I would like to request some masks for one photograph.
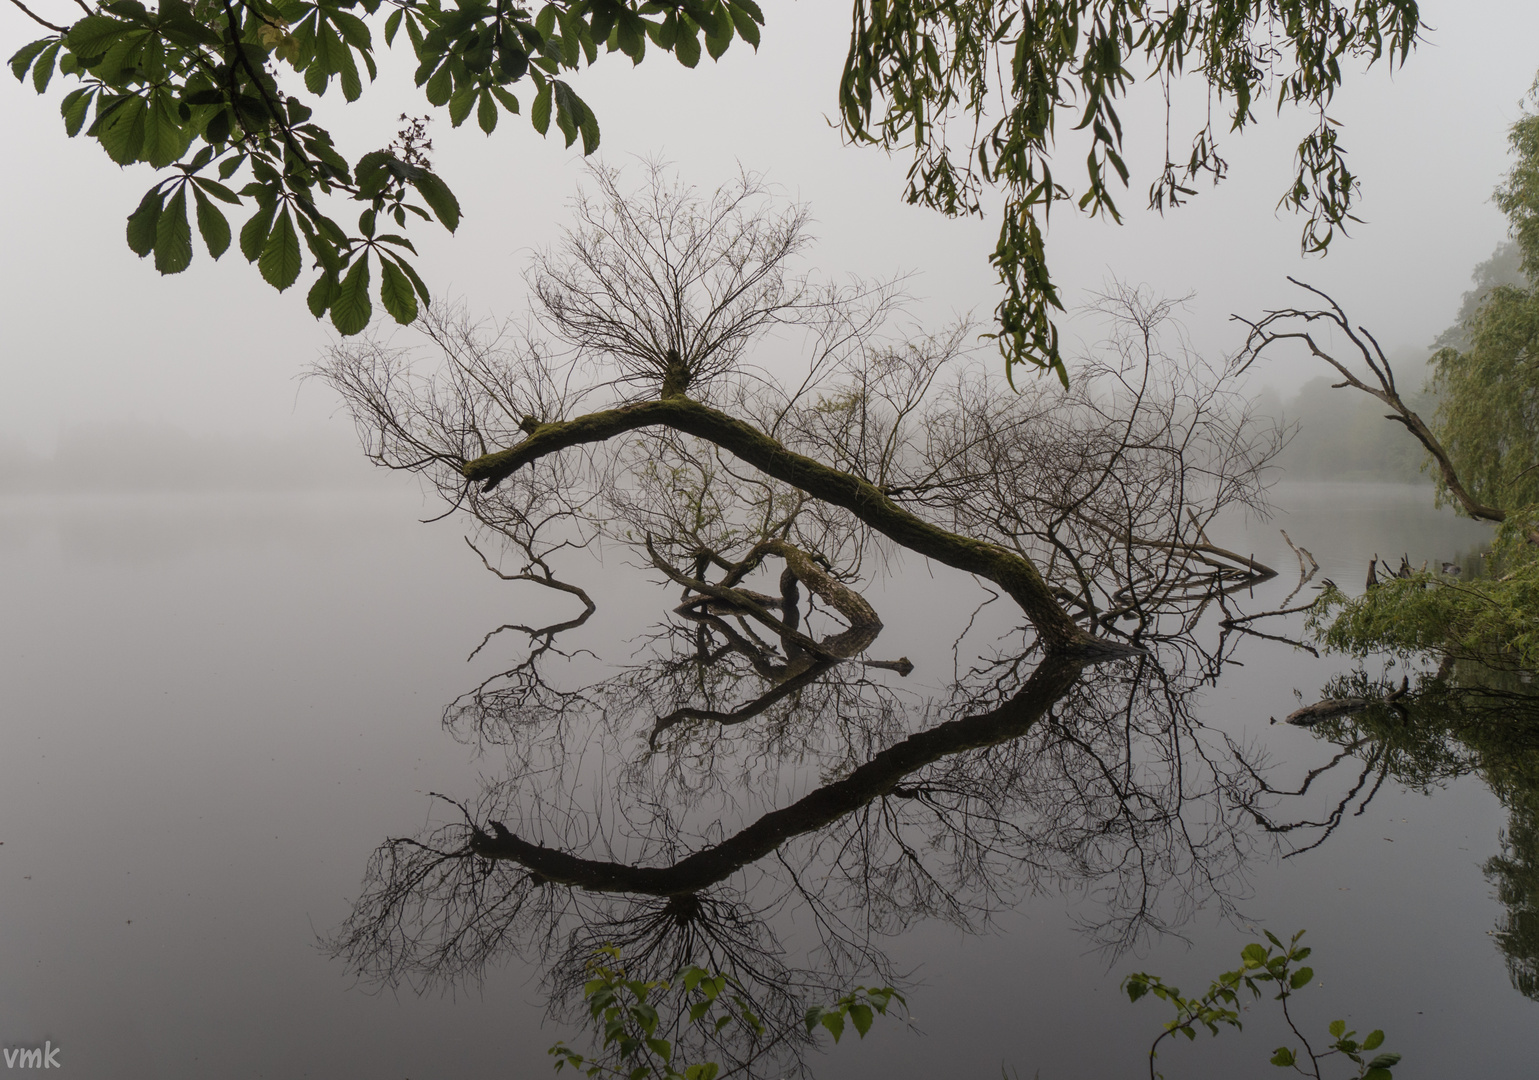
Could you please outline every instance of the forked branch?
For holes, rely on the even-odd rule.
[[[1398,392],[1392,366],[1375,337],[1363,326],[1354,326],[1342,308],[1328,293],[1291,277],[1287,280],[1324,300],[1326,307],[1315,309],[1289,308],[1268,311],[1262,319],[1253,322],[1236,315],[1232,317],[1251,328],[1244,350],[1247,366],[1267,348],[1279,341],[1299,341],[1315,356],[1329,364],[1343,379],[1334,387],[1353,387],[1378,399],[1392,410],[1385,418],[1402,424],[1431,454],[1448,489],[1469,517],[1500,523],[1508,517],[1505,510],[1478,502],[1464,487],[1445,448],[1415,411],[1406,405]],[[1319,323],[1335,328],[1355,348],[1373,376],[1371,382],[1359,377],[1347,364],[1321,346],[1307,327]],[[1306,329],[1291,329],[1301,322]]]

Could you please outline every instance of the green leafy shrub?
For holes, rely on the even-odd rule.
[[[1162,1076],[1154,1070],[1158,1047],[1163,1040],[1177,1034],[1195,1040],[1199,1025],[1217,1036],[1220,1024],[1241,1029],[1239,1006],[1243,990],[1259,1000],[1265,983],[1276,987],[1284,1018],[1303,1048],[1277,1047],[1269,1062],[1321,1080],[1321,1062],[1336,1055],[1356,1064],[1358,1080],[1392,1080],[1392,1069],[1400,1060],[1400,1054],[1388,1052],[1366,1057],[1384,1043],[1384,1032],[1376,1029],[1360,1040],[1340,1019],[1329,1024],[1331,1041],[1323,1051],[1316,1052],[1295,1023],[1289,1009],[1288,999],[1313,979],[1313,969],[1303,965],[1312,949],[1298,944],[1304,934],[1302,930],[1294,934],[1287,946],[1269,931],[1264,934],[1271,944],[1251,943],[1242,950],[1240,968],[1219,975],[1201,997],[1185,998],[1178,988],[1149,973],[1135,973],[1124,979],[1123,988],[1133,1003],[1150,994],[1175,1006],[1175,1016],[1151,1045],[1149,1053],[1150,1080]]]
[[[1332,583],[1323,589],[1307,619],[1314,639],[1330,649],[1362,657],[1371,652],[1387,652],[1403,658],[1431,653],[1500,667],[1539,668],[1539,548],[1527,539],[1535,528],[1535,507],[1509,515],[1486,562],[1495,569],[1490,577],[1465,580],[1429,570],[1383,581],[1351,599]]]
[[[684,1063],[677,1055],[682,1030],[691,1027],[717,1035],[733,1029],[748,1042],[763,1040],[768,1032],[740,988],[730,977],[695,966],[684,967],[670,980],[642,981],[626,977],[618,947],[605,946],[589,964],[590,977],[583,989],[590,1018],[601,1037],[601,1049],[595,1054],[581,1054],[561,1040],[549,1049],[557,1073],[570,1066],[589,1077],[624,1078],[628,1080],[715,1080],[722,1068],[715,1062]],[[895,1001],[906,1008],[906,999],[892,987],[857,987],[828,1006],[808,1008],[804,1021],[808,1035],[823,1027],[838,1042],[849,1023],[863,1040],[878,1015],[886,1015]],[[676,1016],[660,1012],[655,1003],[668,990],[682,988],[688,1008]]]

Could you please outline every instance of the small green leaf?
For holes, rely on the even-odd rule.
[[[1242,951],[1242,958],[1247,968],[1254,968],[1264,965],[1267,959],[1268,951],[1258,943],[1250,943]]]
[[[362,90],[360,75],[351,51],[344,45],[337,45],[337,52],[340,59],[339,81],[346,101],[351,102],[356,101],[361,95]]]
[[[15,78],[19,81],[23,80],[34,59],[52,44],[60,39],[51,37],[36,40],[27,44],[10,57],[9,62]]]
[[[1329,1028],[1330,1034],[1334,1037],[1339,1039],[1345,1034],[1346,1026],[1344,1021],[1338,1019],[1330,1023]]]
[[[715,0],[682,0],[682,6],[692,20],[708,34],[719,34],[718,18],[716,14],[716,5]]]
[[[163,274],[181,273],[190,264],[193,254],[190,224],[187,217],[185,188],[185,184],[178,188],[158,217],[154,250],[156,269]]]
[[[592,110],[584,105],[583,116],[579,126],[583,143],[583,152],[585,156],[590,154],[598,147],[600,140],[600,134],[596,117]]]
[[[240,198],[231,190],[223,184],[205,177],[198,177],[193,179],[193,183],[207,194],[211,195],[224,202],[234,205],[240,205]]]
[[[448,103],[453,92],[452,71],[452,65],[446,62],[426,81],[425,94],[430,103],[440,107]]]
[[[164,191],[157,186],[145,194],[137,208],[128,218],[126,237],[128,245],[140,258],[148,256],[154,249],[158,220],[165,197]]]
[[[415,288],[423,306],[431,307],[431,298],[427,286],[410,264],[402,260],[399,265],[402,272],[406,274]]]
[[[552,90],[551,85],[548,81],[538,93],[532,107],[530,117],[531,123],[535,130],[543,136],[547,133],[550,124],[552,104]]]
[[[706,48],[713,60],[718,60],[726,52],[730,45],[733,37],[733,19],[723,16],[715,20],[716,29],[714,33],[707,30],[706,41]]]
[[[346,43],[361,52],[366,52],[372,49],[371,33],[366,23],[358,17],[336,7],[328,7],[326,11],[327,18],[332,22]]]
[[[216,260],[228,249],[231,239],[231,230],[227,220],[221,211],[211,203],[198,186],[193,187],[199,231],[211,256]]]
[[[456,128],[462,125],[477,100],[477,87],[471,83],[467,83],[454,92],[449,101],[449,111],[452,127]]]
[[[36,92],[40,94],[45,92],[55,69],[55,64],[62,42],[56,40],[40,53],[33,67],[33,82]]]
[[[849,1016],[860,1037],[863,1039],[873,1024],[873,1011],[868,1005],[856,1003],[849,1007]]]
[[[82,87],[70,92],[62,101],[60,111],[64,120],[67,134],[71,137],[78,135],[88,114],[93,91],[92,87]]]
[[[136,95],[128,95],[109,106],[106,112],[98,111],[97,119],[88,132],[99,140],[111,159],[119,165],[128,165],[138,160],[145,138],[146,100]]]
[[[411,180],[413,184],[443,225],[452,233],[457,229],[460,220],[461,210],[456,198],[446,184],[433,173],[427,172]]]
[[[1389,1069],[1398,1064],[1402,1057],[1399,1053],[1387,1052],[1374,1057],[1368,1064],[1370,1069]]]
[[[281,292],[293,285],[303,267],[298,234],[293,221],[290,208],[286,205],[274,224],[259,257],[259,269],[262,277]]]
[[[519,103],[516,96],[500,87],[493,86],[489,88],[492,94],[508,112],[517,115],[520,111]]]
[[[366,253],[361,255],[342,281],[330,306],[333,325],[344,337],[357,334],[367,327],[372,313],[372,305],[369,295],[369,273]]]
[[[1291,974],[1289,981],[1290,989],[1297,990],[1307,985],[1313,978],[1314,974],[1311,968],[1306,966],[1298,969]]]
[[[681,65],[691,69],[697,66],[701,56],[701,48],[696,29],[681,19],[673,50],[675,56]]]
[[[393,259],[380,257],[381,279],[380,298],[385,308],[398,323],[407,325],[417,318],[418,306],[412,283]]]
[[[478,125],[486,135],[492,134],[495,129],[499,119],[499,111],[496,103],[489,92],[483,88],[479,96],[477,110],[477,117]]]
[[[577,124],[582,115],[583,107],[564,83],[558,80],[554,82],[556,122],[565,139],[565,146],[570,147],[576,139],[578,134]]]
[[[259,204],[258,210],[243,227],[240,233],[240,246],[242,253],[249,262],[256,262],[264,249],[278,207],[276,199],[272,201]]]
[[[844,1018],[839,1012],[827,1012],[820,1018],[819,1023],[833,1035],[834,1041],[838,1044],[844,1029]]]
[[[760,31],[759,26],[750,14],[741,5],[728,0],[727,6],[737,33],[756,50],[760,43]]]
[[[1295,1063],[1295,1056],[1293,1051],[1285,1047],[1279,1047],[1270,1060],[1271,1064],[1280,1067],[1292,1067]]]
[[[645,31],[645,23],[631,9],[620,7],[618,11],[615,40],[621,52],[632,60],[634,64],[639,64],[644,57],[646,36]]]
[[[185,153],[193,134],[178,115],[176,101],[172,94],[163,88],[157,88],[151,94],[145,114],[144,140],[141,152],[143,158],[156,168],[164,168],[180,158]]]
[[[100,15],[91,15],[77,21],[70,28],[65,40],[73,52],[82,57],[100,57],[119,36],[133,29],[131,24]]]
[[[307,304],[314,317],[318,319],[324,315],[340,291],[340,284],[335,274],[328,272],[318,277],[307,294]]]

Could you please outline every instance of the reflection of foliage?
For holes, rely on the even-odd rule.
[[[1497,898],[1507,910],[1496,934],[1496,941],[1505,958],[1514,987],[1528,997],[1539,1001],[1539,809],[1531,789],[1525,806],[1514,807],[1502,840],[1502,853],[1488,860],[1484,868],[1486,876],[1495,886]]]
[[[1371,773],[1420,790],[1477,772],[1510,812],[1502,840],[1502,854],[1487,861],[1484,870],[1506,912],[1496,935],[1515,989],[1539,1000],[1539,698],[1525,673],[1488,669],[1467,661],[1448,664],[1438,674],[1418,676],[1417,685],[1400,695],[1359,672],[1337,677],[1322,692],[1327,699],[1364,698],[1372,703],[1350,716],[1327,720],[1313,727],[1313,733],[1366,761],[1365,776]]]
[[[380,846],[352,917],[330,944],[357,972],[373,980],[421,984],[470,979],[511,954],[538,960],[554,1015],[577,1017],[593,951],[617,946],[631,978],[664,984],[648,1000],[661,1012],[688,1013],[674,974],[691,965],[729,976],[765,1030],[757,1042],[690,1029],[671,1039],[675,1057],[757,1077],[795,1074],[813,1043],[804,1021],[809,1003],[836,1001],[856,982],[899,983],[882,943],[925,919],[977,932],[999,911],[1042,889],[1081,889],[1097,901],[1087,929],[1110,949],[1180,924],[1199,908],[1229,910],[1241,883],[1259,787],[1239,748],[1197,723],[1190,704],[1219,662],[1209,657],[1187,669],[1184,649],[1162,642],[1162,656],[1100,663],[1030,662],[1015,652],[967,669],[948,693],[931,698],[858,659],[820,662],[793,676],[732,642],[729,610],[706,618],[686,599],[682,623],[652,639],[650,657],[592,685],[557,692],[542,683],[537,666],[461,698],[452,716],[456,728],[507,755],[507,774],[433,831]]]
[[[1495,939],[1505,958],[1514,987],[1526,996],[1539,1001],[1539,703],[1531,685],[1509,675],[1500,678],[1507,707],[1485,723],[1464,725],[1458,736],[1478,758],[1480,772],[1510,814],[1503,836],[1501,854],[1488,860],[1483,869],[1505,911]]]
[[[1275,985],[1284,1018],[1303,1046],[1303,1055],[1288,1047],[1278,1047],[1270,1063],[1321,1080],[1321,1061],[1339,1054],[1358,1065],[1356,1076],[1364,1080],[1392,1080],[1392,1068],[1402,1056],[1388,1051],[1369,1059],[1364,1056],[1379,1048],[1384,1040],[1383,1030],[1374,1030],[1359,1042],[1342,1019],[1331,1022],[1329,1029],[1333,1041],[1318,1054],[1291,1018],[1289,998],[1313,979],[1313,969],[1302,965],[1312,949],[1298,944],[1305,931],[1296,932],[1286,946],[1268,930],[1265,935],[1271,944],[1251,943],[1242,950],[1242,967],[1219,975],[1200,998],[1183,998],[1178,988],[1167,984],[1159,977],[1140,972],[1128,976],[1122,984],[1132,1003],[1149,994],[1173,1004],[1176,1014],[1149,1050],[1151,1080],[1157,1077],[1154,1063],[1160,1041],[1178,1033],[1195,1040],[1199,1024],[1217,1036],[1219,1023],[1239,1029],[1242,1025],[1239,1012],[1242,988],[1259,1000],[1265,983]]]

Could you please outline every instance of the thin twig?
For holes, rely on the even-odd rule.
[[[34,21],[47,28],[61,34],[67,33],[67,28],[52,23],[39,16],[28,8],[19,0],[11,0],[12,4]],[[87,7],[87,14],[91,13]]]

